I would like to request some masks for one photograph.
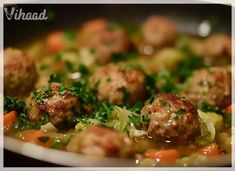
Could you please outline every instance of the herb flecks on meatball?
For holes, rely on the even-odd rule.
[[[90,79],[90,83],[93,85],[97,85],[98,96],[98,100],[102,102],[106,101],[112,104],[118,104],[126,102],[132,104],[143,98],[145,94],[144,83],[145,79],[144,75],[140,70],[132,68],[127,68],[120,66],[111,64],[100,68],[92,75]]]
[[[218,67],[212,67],[208,69],[204,69],[196,70],[190,78],[186,81],[184,89],[185,96],[194,104],[199,107],[206,103],[210,105],[217,106],[223,108],[230,104],[231,104],[231,73],[228,72],[226,68]]]
[[[147,131],[148,135],[155,139],[157,141],[162,141],[169,140],[175,142],[181,141],[182,140],[186,142],[193,138],[197,134],[199,130],[199,126],[198,115],[196,108],[187,100],[174,94],[167,93],[163,94],[165,93],[154,96],[148,100],[144,106],[141,111],[141,115],[150,118],[148,123],[144,122],[144,126]]]
[[[64,123],[66,123],[71,120],[72,116],[73,116],[80,113],[81,104],[80,101],[79,97],[72,95],[72,92],[65,86],[61,84],[57,83],[52,83],[47,86],[46,86],[41,89],[34,90],[33,92],[27,100],[27,107],[29,110],[29,118],[31,122],[34,122],[40,120],[40,118],[44,116],[42,115],[48,114],[51,123],[59,127],[63,126]]]

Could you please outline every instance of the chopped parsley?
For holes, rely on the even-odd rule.
[[[117,62],[127,60],[133,59],[137,57],[138,57],[138,52],[136,51],[129,51],[131,52],[119,53],[112,53],[111,58],[112,58],[112,62]]]
[[[27,114],[25,113],[20,113],[18,116],[18,121],[16,127],[17,128],[21,129],[22,130],[31,129],[32,127],[32,126],[31,122],[30,122]]]
[[[17,113],[24,113],[26,112],[25,103],[25,102],[15,97],[7,96],[5,97],[4,98],[4,111],[5,111],[9,112],[13,110],[17,111]]]
[[[157,74],[156,73],[150,74],[152,75],[145,74],[145,81],[144,86],[147,92],[149,92],[149,94],[156,94],[158,92],[156,86],[155,87],[157,76]]]
[[[231,128],[232,122],[232,117],[231,113],[228,113],[222,116],[224,116],[224,128],[227,128],[225,129],[230,128]]]
[[[129,90],[128,92],[124,86],[123,86],[119,88],[119,92],[120,90],[123,94],[123,100],[126,101],[129,99],[130,95]]]
[[[153,103],[155,99],[155,95],[151,95],[151,96],[147,101],[147,103],[152,104]]]
[[[87,105],[89,104],[93,104],[97,103],[97,86],[91,87],[89,84],[88,79],[89,78],[85,77],[79,80],[73,81],[71,86],[69,88],[71,95],[78,96],[79,96],[82,103],[83,104]]]
[[[89,70],[85,65],[81,64],[80,64],[78,68],[78,71],[83,75],[81,76],[85,76],[89,74]]]
[[[159,71],[156,76],[155,81],[155,85],[157,89],[157,92],[160,93],[177,93],[179,92],[179,88],[172,73],[169,71],[165,69],[164,69],[160,71]]]
[[[189,46],[188,37],[184,35],[183,35],[180,40],[180,46],[179,48],[185,55],[184,59],[181,61],[179,63],[175,69],[174,69],[172,73],[178,78],[180,82],[184,82],[189,77],[192,75],[193,71],[204,67],[207,67],[204,62],[204,58],[200,56],[198,56],[192,53]]]
[[[47,136],[40,136],[42,137],[38,137],[38,140],[45,143],[45,142],[49,141],[50,138]]]
[[[14,110],[16,111],[18,115],[18,119],[16,124],[14,126],[15,129],[23,130],[30,129],[40,129],[40,126],[49,122],[49,117],[47,113],[46,113],[41,117],[39,121],[35,122],[30,122],[27,110],[26,111],[26,106],[24,101],[21,100],[16,98],[17,97],[11,97],[7,96],[5,97],[4,98],[4,111],[10,111]]]
[[[145,122],[149,122],[150,120],[150,118],[144,115],[142,117],[142,121]]]
[[[33,95],[33,97],[36,103],[40,103],[44,101],[43,100],[49,97],[50,95],[51,97],[51,92],[50,85],[52,84],[48,83],[50,84],[46,86],[44,86],[42,90],[38,89],[33,90],[34,97]]]
[[[204,112],[214,112],[218,114],[223,114],[224,112],[224,110],[219,108],[219,107],[211,105],[206,102],[204,102],[200,107],[200,109]]]
[[[21,129],[22,130],[27,129],[31,129],[32,127],[32,126],[29,120],[26,108],[25,102],[15,97],[6,96],[5,98],[4,96],[4,111],[8,111],[7,112],[14,110],[17,112],[18,116],[18,120],[16,126],[15,124],[15,128]]]
[[[74,68],[74,66],[70,61],[66,60],[67,61],[64,61],[66,68],[68,71],[72,72]]]
[[[99,104],[95,107],[94,112],[92,114],[92,118],[96,119],[102,123],[107,123],[111,114],[112,114],[114,107],[114,106],[108,103],[104,102],[100,104]]]
[[[59,90],[59,94],[62,96],[64,96],[67,91],[67,87],[63,84],[61,82]]]
[[[161,105],[168,107],[169,107],[171,106],[172,105],[164,100],[161,100],[161,98],[159,101]]]
[[[137,127],[139,127],[141,123],[141,119],[140,115],[134,114],[132,114],[128,116],[129,119],[131,123],[132,123]]]
[[[61,83],[62,81],[62,74],[58,73],[52,73],[49,78],[48,83],[57,82],[57,83]]]
[[[141,102],[137,102],[128,110],[135,112],[136,113],[140,113],[141,110],[143,106],[143,103]]]
[[[178,109],[180,110],[174,111],[173,111],[175,115],[174,119],[181,119],[182,117],[186,112],[187,111],[183,108]]]

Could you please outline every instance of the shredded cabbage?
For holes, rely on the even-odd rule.
[[[142,136],[146,134],[146,131],[142,130],[140,130],[136,129],[135,124],[131,122],[130,117],[130,116],[134,114],[134,115],[138,116],[139,115],[129,110],[116,106],[115,106],[110,118],[111,120],[109,124],[107,125],[113,128],[118,131],[124,132],[128,132],[129,136],[131,137],[135,137]]]
[[[125,131],[125,128],[126,130],[128,125],[129,121],[128,115],[129,117],[132,113],[132,112],[126,109],[120,108],[122,107],[115,106],[113,111],[110,117],[110,121],[111,120],[109,124],[112,127],[116,130],[121,132]]]
[[[82,120],[77,123],[75,127],[75,130],[78,132],[85,130],[86,128],[93,125],[93,126],[98,125],[101,123],[96,119],[88,119],[86,120]]]
[[[197,139],[197,143],[204,146],[209,144],[214,141],[216,133],[216,131],[219,131],[222,127],[223,121],[223,117],[221,115],[211,112],[203,112],[200,110],[198,110],[198,114],[200,119],[200,126],[201,134]]]

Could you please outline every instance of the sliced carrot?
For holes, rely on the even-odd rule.
[[[51,52],[58,52],[63,49],[65,48],[65,46],[64,33],[61,31],[58,31],[54,32],[50,34],[49,35],[46,39],[46,45],[47,49]]]
[[[145,156],[149,158],[155,159],[156,160],[163,164],[173,164],[176,160],[180,158],[180,155],[178,151],[174,149],[160,150],[150,149],[145,152]]]
[[[232,112],[232,106],[234,105],[230,104],[229,106],[225,108],[225,114],[233,113]]]
[[[4,117],[4,129],[11,127],[13,124],[13,123],[17,121],[17,112],[16,111],[12,111],[10,112],[5,114]]]
[[[203,147],[201,150],[200,148],[200,153],[207,156],[216,156],[220,155],[219,147],[216,143],[212,143],[212,144],[207,145],[209,146]]]
[[[50,147],[51,145],[51,141],[49,139],[46,141],[44,142],[39,140],[41,139],[39,138],[46,137],[44,132],[40,130],[24,130],[26,131],[22,131],[20,134],[20,139],[27,142],[31,142],[45,147]]]

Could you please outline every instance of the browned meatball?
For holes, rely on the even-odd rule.
[[[158,47],[164,46],[169,44],[173,42],[176,38],[177,32],[175,24],[170,20],[166,17],[160,16],[152,16],[148,18],[147,18],[142,27],[142,32],[145,43],[151,45]]]
[[[111,64],[100,68],[91,76],[90,80],[91,84],[95,86],[96,85],[98,84],[97,88],[98,90],[98,100],[102,102],[103,101],[107,101],[112,104],[119,104],[123,102],[127,102],[134,103],[139,100],[143,98],[145,93],[144,84],[145,78],[142,72],[136,69],[127,68],[120,66]]]
[[[19,97],[26,96],[34,87],[35,83],[37,80],[37,73],[34,61],[24,52],[18,49],[10,48],[8,48],[4,50],[4,95],[15,96],[21,96]]]
[[[96,58],[100,63],[104,64],[110,61],[113,53],[118,53],[127,52],[129,48],[129,41],[128,37],[126,33],[122,28],[118,26],[112,27],[110,23],[107,21],[103,19],[95,19],[84,23],[79,31],[78,38],[77,43],[78,41],[78,45],[81,50],[85,48],[91,49],[93,53]]]
[[[204,45],[204,55],[211,58],[221,57],[225,57],[230,59],[231,62],[231,37],[226,35],[221,34],[217,34],[215,35],[210,36],[205,40]]]
[[[226,65],[231,63],[231,37],[227,35],[219,34],[214,34],[216,35],[209,36],[205,41],[203,45],[203,54],[205,57],[206,61],[209,65],[220,66]]]
[[[199,127],[198,114],[196,108],[186,99],[173,94],[157,94],[154,98],[149,100],[144,106],[141,111],[141,115],[149,118],[150,119],[147,125],[144,121],[147,131],[148,135],[155,139],[157,141],[164,141],[169,140],[175,142],[183,141],[186,142],[192,138],[198,133]]]
[[[219,67],[211,67],[213,68],[206,69],[202,69],[195,71],[191,77],[186,81],[184,89],[184,92],[188,99],[194,104],[200,107],[203,103],[207,103],[211,105],[222,107],[222,108],[225,107],[231,103],[231,75],[225,68]]]
[[[76,96],[71,95],[71,92],[67,89],[63,88],[59,83],[52,83],[51,85],[47,86],[40,90],[40,89],[35,90],[30,96],[27,100],[26,104],[28,109],[29,109],[29,117],[30,121],[35,122],[39,121],[44,114],[46,113],[50,116],[49,117],[51,123],[57,126],[61,126],[64,122],[65,123],[71,119],[73,115],[77,114],[80,112],[80,108],[81,106],[79,98]]]
[[[94,127],[89,127],[85,130],[81,132],[74,136],[66,147],[67,151],[83,153],[82,154],[97,156],[116,157],[124,157],[128,158],[134,156],[134,147],[132,142],[129,137],[125,134],[120,132],[118,132],[110,128],[108,128],[97,126],[92,126]]]

